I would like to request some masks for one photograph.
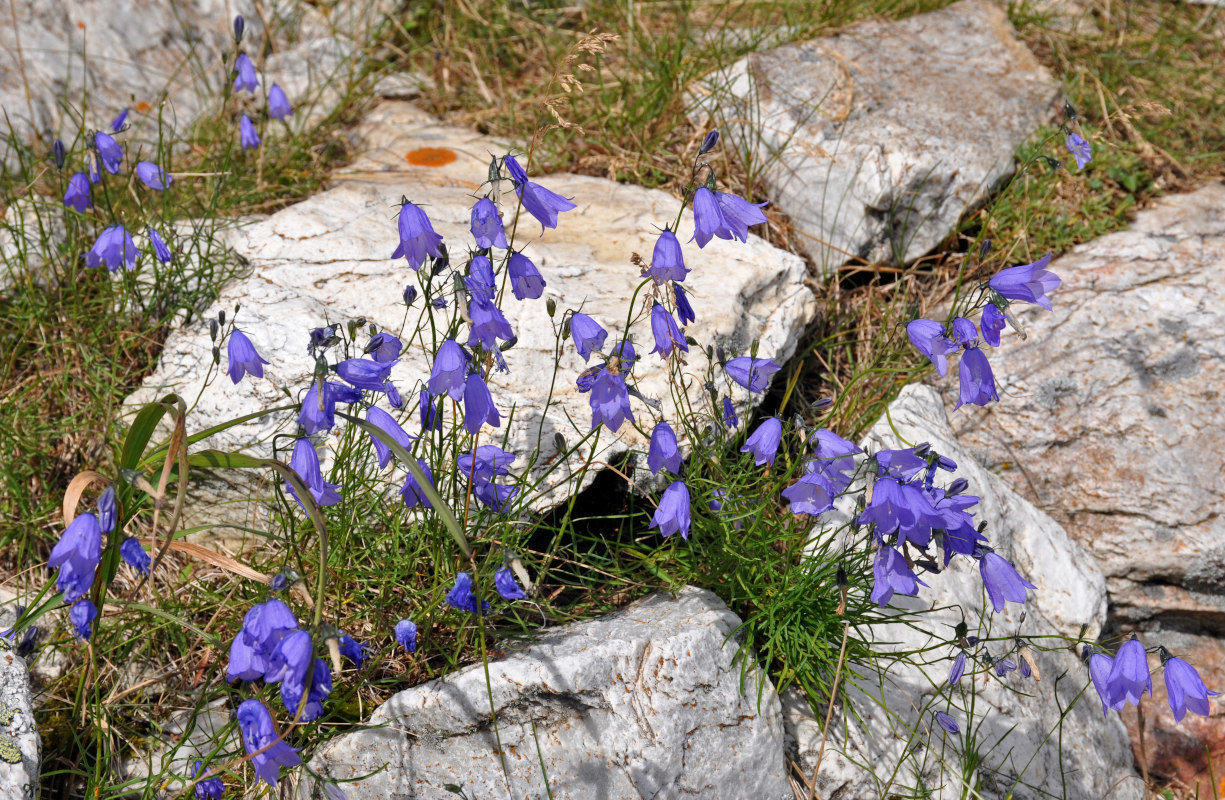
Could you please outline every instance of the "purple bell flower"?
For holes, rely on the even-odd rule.
[[[676,480],[670,484],[664,493],[654,514],[649,529],[658,528],[663,537],[666,538],[678,531],[684,539],[688,540],[690,528],[690,497],[687,486],[682,480]]]
[[[100,561],[101,553],[101,528],[97,517],[89,512],[78,515],[66,529],[50,554],[48,568],[58,568],[57,587],[62,594],[65,603],[71,604],[82,598],[92,585],[95,571]]]
[[[651,265],[645,274],[653,279],[657,285],[662,285],[668,281],[683,281],[689,272],[684,263],[681,245],[675,234],[669,229],[665,229],[660,234],[654,246]]]
[[[492,301],[495,294],[496,282],[491,262],[487,257],[478,255],[473,257],[469,265],[469,274],[464,280],[466,288],[474,295],[480,294],[484,299]]]
[[[1105,716],[1110,708],[1122,708],[1121,702],[1117,706],[1113,695],[1109,678],[1113,667],[1114,659],[1103,653],[1095,652],[1089,656],[1088,665],[1092,682],[1102,703],[1103,715]]]
[[[958,317],[953,320],[950,326],[950,330],[954,341],[959,345],[966,347],[977,346],[978,330],[972,321],[963,317]]]
[[[1046,294],[1055,290],[1061,283],[1061,279],[1047,269],[1051,260],[1051,254],[1047,253],[1038,261],[1028,264],[1004,268],[988,281],[989,287],[1006,299],[1034,303],[1049,311],[1053,308]]]
[[[935,321],[926,319],[916,319],[907,324],[907,334],[913,346],[922,354],[929,359],[936,368],[939,375],[944,376],[947,371],[947,355],[954,352],[958,349],[955,343],[945,335],[943,325]]]
[[[236,77],[233,86],[234,91],[245,91],[254,93],[259,83],[256,69],[248,56],[244,53],[240,53],[236,59],[235,70]]]
[[[446,595],[446,602],[458,610],[474,614],[477,614],[477,599],[472,590],[473,582],[470,574],[464,570],[456,575],[455,582],[451,590]],[[487,612],[490,604],[486,601],[481,601],[481,614]]]
[[[726,428],[733,429],[737,427],[739,423],[739,419],[734,407],[729,397],[724,396],[722,404],[723,408],[723,422]]]
[[[393,361],[381,363],[370,359],[351,358],[340,362],[336,367],[337,374],[348,383],[359,389],[371,391],[383,391],[391,370],[399,361]]]
[[[321,400],[320,401],[319,382],[312,383],[303,399],[297,422],[302,425],[307,435],[329,430],[335,425],[334,413],[336,402],[343,402],[351,404],[360,401],[362,396],[361,390],[330,381],[325,381]]]
[[[140,254],[130,233],[121,225],[115,225],[104,229],[86,256],[86,266],[92,269],[104,264],[112,273],[122,267],[130,271],[135,267],[136,259]]]
[[[365,349],[365,353],[370,356],[377,362],[381,363],[394,362],[401,352],[403,345],[399,338],[389,333],[382,332],[372,335]]]
[[[101,181],[101,174],[100,159],[96,153],[91,152],[86,155],[86,162],[85,164],[88,181],[91,185],[95,185]]]
[[[526,173],[512,155],[506,155],[503,161],[511,174],[515,189],[525,209],[542,224],[542,235],[546,228],[557,228],[558,214],[576,208],[574,203],[536,183],[527,180]]]
[[[218,777],[206,777],[196,783],[193,794],[196,800],[220,800],[225,792],[225,786],[223,780]],[[196,760],[193,765],[191,775],[193,779],[200,776],[202,769],[202,761]]]
[[[323,714],[323,702],[330,693],[333,687],[330,668],[326,662],[319,658],[314,658],[310,686],[304,706],[301,701],[303,693],[306,689],[305,677],[300,681],[287,678],[281,681],[281,696],[283,704],[291,714],[297,714],[300,704],[302,708],[299,721],[306,722],[316,719]]]
[[[993,400],[999,399],[989,361],[986,355],[978,347],[970,347],[964,351],[959,367],[959,376],[960,382],[959,399],[954,410],[966,404],[985,406]]]
[[[394,417],[377,407],[372,406],[367,411],[366,419],[370,423],[384,431],[397,443],[407,450],[411,447],[413,437],[406,433]],[[377,437],[371,435],[371,440],[381,469],[386,467],[393,457],[390,447]]]
[[[773,465],[781,442],[782,428],[781,423],[777,418],[771,417],[762,422],[754,432],[750,435],[741,449],[741,453],[752,453],[757,466]]]
[[[860,525],[874,524],[877,537],[883,537],[897,532],[900,544],[904,541],[908,541],[920,547],[926,547],[930,541],[933,528],[941,523],[941,519],[929,497],[917,485],[901,482],[890,475],[876,480],[872,487],[872,497],[856,522]]]
[[[572,339],[579,354],[586,363],[590,357],[593,351],[601,350],[608,335],[607,331],[590,317],[576,311],[570,318],[570,331]]]
[[[651,315],[651,325],[655,343],[655,347],[649,352],[656,353],[666,359],[676,348],[688,353],[688,344],[670,312],[659,303],[655,303],[652,308]]]
[[[114,485],[110,484],[99,497],[97,503],[97,517],[101,534],[109,534],[115,529],[117,511],[116,506]]]
[[[112,175],[117,174],[124,156],[121,146],[110,135],[100,132],[96,132],[94,140],[94,146],[103,168]]]
[[[833,501],[836,493],[824,475],[815,471],[807,471],[791,486],[781,492],[782,496],[789,501],[791,514],[807,514],[816,516],[834,508]]]
[[[391,255],[392,260],[404,256],[412,269],[419,270],[424,263],[427,255],[437,258],[443,257],[440,248],[443,237],[435,232],[427,215],[420,207],[410,202],[404,202],[398,216],[398,230],[400,243]]]
[[[658,474],[660,470],[666,468],[674,474],[679,474],[683,460],[679,450],[677,438],[671,426],[665,421],[660,421],[651,432],[647,463],[652,474]]]
[[[337,641],[339,652],[353,663],[356,667],[360,668],[365,658],[365,647],[343,631],[338,633]]]
[[[735,383],[757,393],[764,392],[768,385],[770,376],[782,368],[772,360],[745,356],[728,360],[725,366],[725,370]]]
[[[705,187],[700,187],[695,193],[693,199],[693,208],[695,224],[695,233],[693,239],[697,241],[699,248],[704,248],[713,236],[723,239],[732,239],[735,235],[729,223],[725,218],[721,207],[716,198],[715,194]]]
[[[248,337],[238,329],[234,329],[230,335],[227,347],[227,355],[229,363],[227,374],[236,386],[245,375],[249,374],[256,378],[263,378],[263,365],[270,363],[259,355]]]
[[[91,636],[92,632],[92,623],[97,616],[97,609],[94,603],[88,599],[80,599],[72,605],[69,614],[69,618],[77,637],[87,641]]]
[[[967,655],[965,651],[961,650],[955,659],[950,671],[948,682],[950,686],[956,685],[962,677],[966,666]]]
[[[489,197],[483,197],[474,205],[471,214],[470,230],[479,248],[488,249],[496,248],[504,250],[509,249],[505,234],[505,230],[496,205]]]
[[[278,736],[271,717],[266,707],[257,699],[249,699],[240,704],[236,714],[244,745],[249,754],[255,754],[251,761],[253,767],[258,777],[275,788],[279,775],[279,767],[296,767],[302,763],[297,751],[282,741],[278,741]]]
[[[79,172],[70,177],[63,201],[65,206],[81,213],[92,206],[89,180],[84,173]]]
[[[1006,325],[1006,317],[994,304],[988,303],[983,310],[980,323],[983,339],[993,347],[1000,347],[1000,335]]]
[[[1012,660],[1006,659],[1000,659],[994,663],[994,670],[997,677],[1003,677],[1008,673],[1017,669],[1017,665]]]
[[[464,426],[469,433],[476,435],[483,424],[488,424],[496,428],[500,426],[500,414],[495,406],[490,392],[485,382],[478,373],[472,373],[467,378],[463,395],[464,415]]]
[[[474,292],[470,298],[468,310],[471,323],[467,345],[472,346],[479,344],[488,351],[496,351],[498,339],[507,340],[514,338],[513,330],[502,312],[492,300]]]
[[[1007,601],[1024,604],[1026,600],[1026,589],[1036,589],[1038,588],[1021,577],[1013,565],[1001,556],[992,551],[986,551],[980,562],[980,571],[983,582],[996,613],[1002,612]]]
[[[913,596],[917,595],[919,585],[928,585],[916,577],[901,554],[893,547],[882,545],[879,549],[874,560],[874,588],[869,598],[883,608],[887,606],[895,593]]]
[[[1138,705],[1145,690],[1152,697],[1152,683],[1145,649],[1138,639],[1132,638],[1123,644],[1116,653],[1108,680],[1111,696],[1115,702],[1111,706],[1119,710],[1126,704]]]
[[[159,191],[165,190],[173,181],[172,176],[168,175],[161,167],[154,163],[146,161],[140,161],[136,166],[135,171],[137,176],[148,188]]]
[[[940,727],[949,733],[954,734],[958,734],[960,730],[958,725],[954,718],[944,712],[937,711],[935,714],[935,720]]]
[[[439,396],[445,393],[454,401],[459,401],[463,396],[467,369],[468,357],[461,347],[453,340],[448,339],[440,346],[435,358],[427,388],[431,396]]]
[[[508,269],[513,295],[519,300],[528,299],[538,299],[542,294],[546,284],[540,273],[532,261],[520,253],[512,253],[509,258]]]
[[[123,108],[117,116],[112,121],[110,127],[112,132],[120,132],[124,126],[129,112],[129,108]]]
[[[324,507],[336,504],[342,500],[341,496],[335,491],[339,486],[326,482],[323,477],[317,453],[308,438],[303,437],[296,440],[290,463],[290,467],[308,488],[317,505]],[[305,511],[305,507],[292,486],[287,480],[284,485],[287,492],[297,500]]]
[[[517,581],[512,570],[508,566],[504,566],[495,571],[495,587],[503,599],[512,600],[525,599],[527,595],[520,586]]]
[[[147,234],[155,255],[159,262],[166,264],[172,260],[173,255],[166,243],[157,231],[151,227],[147,227]]]
[[[416,652],[418,644],[418,633],[417,626],[410,619],[403,619],[396,623],[394,631],[395,638],[398,644],[411,654]]]
[[[677,312],[677,316],[682,326],[687,325],[695,321],[696,317],[683,289],[679,284],[673,283],[674,296]]]
[[[735,195],[716,191],[714,195],[728,228],[734,237],[743,242],[747,242],[748,228],[754,225],[766,223],[767,219],[760,209],[768,203],[753,204]]]
[[[421,487],[413,474],[409,472],[406,476],[406,481],[400,492],[404,505],[408,508],[413,508],[419,505],[428,508],[433,508],[431,501]],[[423,460],[418,459],[418,463],[432,488],[434,485],[434,478],[428,464]]]
[[[1076,162],[1078,171],[1082,169],[1092,161],[1092,150],[1090,144],[1082,137],[1078,134],[1073,132],[1068,134],[1065,139],[1065,147],[1074,157]]]
[[[635,422],[630,406],[627,388],[624,380],[620,374],[615,374],[606,367],[599,371],[590,387],[589,401],[592,411],[592,430],[602,423],[612,432],[618,431],[623,422],[627,419],[631,422]]]
[[[269,117],[275,119],[284,119],[292,115],[293,111],[285,93],[278,84],[273,84],[269,91],[267,100]]]
[[[1163,650],[1161,655],[1163,659],[1164,679],[1170,706],[1177,722],[1181,722],[1188,710],[1196,714],[1207,717],[1211,715],[1211,706],[1208,696],[1220,694],[1207,689],[1197,670],[1183,659],[1171,656]]]
[[[261,144],[261,140],[255,127],[248,115],[244,114],[240,120],[240,145],[243,150],[258,148]]]
[[[150,557],[136,538],[129,537],[124,539],[120,547],[120,553],[124,561],[142,574],[148,574],[151,561]]]

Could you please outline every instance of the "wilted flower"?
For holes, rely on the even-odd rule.
[[[111,272],[118,270],[121,266],[129,270],[134,269],[137,258],[140,254],[130,233],[121,225],[115,225],[104,229],[89,252],[86,253],[86,266],[92,269],[104,264]]]
[[[983,310],[980,325],[983,338],[993,347],[1000,347],[1000,334],[1006,326],[1006,316],[994,304],[988,303]]]
[[[372,406],[367,411],[366,420],[386,433],[397,443],[407,450],[411,447],[413,437],[406,433],[396,419],[378,407]],[[371,434],[371,440],[377,456],[380,468],[385,468],[393,456],[390,447],[377,437]]]
[[[683,281],[689,272],[684,263],[681,245],[674,232],[669,229],[664,229],[660,234],[654,246],[651,264],[648,270],[645,274],[651,276],[657,285],[662,285],[667,281]]]
[[[742,356],[728,361],[725,366],[726,371],[733,381],[753,392],[762,393],[767,387],[770,376],[782,368],[772,360],[747,356]]]
[[[257,699],[249,699],[240,704],[236,714],[244,745],[249,755],[254,753],[251,763],[257,775],[271,786],[275,786],[279,777],[279,767],[295,767],[301,764],[301,759],[296,750],[279,739],[267,708]]]
[[[351,358],[340,362],[336,366],[336,371],[339,376],[353,386],[359,389],[373,391],[383,391],[391,370],[399,361],[379,362],[371,359]]]
[[[435,232],[427,215],[419,206],[406,201],[401,207],[398,217],[398,230],[400,243],[391,255],[392,259],[404,257],[412,269],[419,270],[424,263],[427,255],[437,258],[442,258],[441,244],[443,237]]]
[[[1050,311],[1052,307],[1047,295],[1061,284],[1061,279],[1048,269],[1052,255],[1048,253],[1035,262],[1002,269],[988,281],[989,287],[1006,299],[1034,303]]]
[[[244,53],[240,53],[236,59],[235,70],[236,78],[233,85],[233,91],[246,91],[254,93],[259,83],[256,69],[248,56]]]
[[[446,594],[446,602],[458,610],[470,613],[477,614],[477,599],[472,590],[473,583],[470,573],[461,570],[456,576],[455,582],[451,590]],[[488,609],[490,604],[486,601],[481,601],[481,613],[485,613]]]
[[[1114,701],[1111,706],[1119,710],[1128,703],[1138,705],[1145,690],[1152,697],[1152,683],[1148,665],[1146,649],[1135,637],[1122,644],[1116,653],[1108,680],[1111,696]]]
[[[990,364],[985,354],[978,347],[971,347],[964,350],[959,367],[960,391],[955,410],[965,404],[974,404],[984,407],[993,400],[999,401]]]
[[[90,183],[85,174],[79,172],[70,177],[63,201],[65,206],[73,209],[79,213],[83,212],[92,205],[90,189]]]
[[[946,731],[953,734],[959,734],[959,727],[953,717],[944,712],[936,711],[935,716],[936,722]]]
[[[648,467],[653,474],[658,474],[661,469],[666,468],[674,474],[679,474],[683,460],[680,453],[677,438],[671,426],[665,421],[660,421],[654,428],[651,434],[647,461]]]
[[[576,208],[574,203],[536,183],[527,180],[526,173],[513,156],[508,154],[503,160],[512,177],[516,193],[521,200],[524,208],[542,224],[542,235],[546,228],[556,228],[558,214]]]
[[[651,324],[655,347],[650,352],[659,354],[662,358],[666,358],[677,348],[688,353],[688,345],[684,337],[670,312],[659,303],[655,303],[652,308],[651,315]]]
[[[724,239],[731,239],[734,235],[729,223],[725,218],[721,207],[716,198],[714,193],[702,186],[695,193],[693,199],[693,206],[695,225],[695,233],[693,239],[697,241],[699,248],[703,248],[710,240],[714,236]]]
[[[304,483],[319,506],[329,506],[341,501],[341,496],[335,491],[339,486],[326,482],[323,477],[317,453],[308,438],[303,437],[296,440],[290,463],[290,467]],[[291,495],[305,508],[292,485],[286,480],[285,489]]]
[[[270,363],[259,355],[248,337],[237,328],[231,332],[227,347],[229,366],[227,373],[234,384],[238,384],[245,375],[249,374],[256,378],[263,378],[263,365]]]
[[[762,422],[754,432],[750,435],[741,449],[741,453],[753,453],[757,467],[768,464],[772,466],[776,458],[778,449],[781,441],[782,427],[781,422],[777,418],[771,417]]]
[[[518,300],[529,299],[538,299],[542,294],[546,284],[537,268],[531,260],[519,253],[512,253],[508,261],[508,270],[513,294]]]
[[[1181,658],[1170,656],[1163,648],[1161,652],[1163,663],[1165,685],[1167,689],[1168,701],[1177,721],[1181,722],[1187,711],[1207,717],[1212,713],[1208,696],[1220,694],[1208,689],[1195,668]]]
[[[140,161],[136,166],[135,171],[137,176],[148,188],[159,191],[164,190],[173,182],[173,178],[164,171],[161,167],[154,163],[146,161]]]
[[[415,653],[418,645],[417,643],[418,633],[417,626],[410,619],[403,619],[396,623],[394,631],[396,642],[409,653]]]
[[[690,527],[690,497],[686,484],[681,480],[676,480],[666,489],[653,516],[650,529],[658,528],[663,537],[667,537],[679,531],[684,539],[688,539]]]
[[[88,640],[92,632],[91,624],[97,616],[97,608],[91,600],[85,599],[80,599],[72,605],[69,614],[70,621],[73,626],[75,634],[81,639]]]
[[[504,250],[508,248],[504,227],[496,206],[490,198],[482,197],[474,206],[471,213],[470,230],[479,248],[487,249],[496,248]]]
[[[132,536],[124,539],[120,547],[120,553],[124,561],[135,569],[142,573],[147,574],[151,563],[151,559],[138,540]]]
[[[677,312],[677,316],[682,326],[692,323],[696,318],[693,310],[681,286],[677,283],[673,283],[674,294]]]
[[[59,568],[57,587],[63,596],[64,602],[71,604],[83,597],[90,587],[101,556],[101,531],[98,518],[89,512],[78,515],[67,527],[52,551],[48,563],[49,568]]]
[[[269,116],[274,119],[284,119],[292,114],[292,108],[283,90],[277,84],[273,84],[269,91],[267,102]]]
[[[1065,147],[1075,158],[1078,170],[1083,169],[1086,165],[1092,161],[1092,152],[1090,144],[1082,137],[1078,134],[1073,132],[1067,135],[1065,139]]]
[[[477,434],[483,424],[488,424],[494,427],[500,426],[500,415],[493,402],[491,394],[485,382],[479,374],[474,372],[468,376],[465,385],[463,397],[464,413],[464,425],[466,430],[473,435]]]
[[[512,570],[508,566],[504,566],[495,571],[495,587],[503,599],[510,600],[525,599],[527,595],[520,586],[517,581]]]
[[[123,152],[121,147],[109,134],[97,132],[94,139],[94,146],[103,168],[111,174],[118,174],[120,165],[123,159]]]
[[[242,149],[254,149],[260,146],[261,140],[255,127],[249,116],[245,114],[241,117],[240,124],[240,142]]]
[[[154,251],[155,256],[161,263],[165,264],[170,262],[172,258],[172,252],[162,238],[155,229],[151,227],[147,227],[147,234]]]
[[[592,352],[602,348],[607,336],[607,331],[590,317],[576,311],[570,318],[570,333],[579,354],[587,363]]]
[[[932,362],[940,376],[945,376],[947,369],[947,355],[954,352],[958,349],[955,343],[944,334],[944,326],[938,322],[927,319],[916,319],[907,324],[907,334],[913,346]]]
[[[616,432],[625,420],[635,421],[630,407],[627,387],[621,374],[615,374],[606,367],[599,371],[591,385],[589,401],[592,411],[592,430],[602,423],[612,432]]]
[[[1026,589],[1037,589],[1036,586],[1021,578],[1014,566],[1001,556],[992,551],[986,551],[980,562],[980,573],[995,612],[1002,612],[1007,601],[1023,604],[1026,600]]]
[[[723,218],[733,236],[743,242],[747,242],[748,230],[750,226],[767,222],[767,219],[760,209],[768,203],[753,204],[735,195],[716,191],[714,195],[722,213]]]

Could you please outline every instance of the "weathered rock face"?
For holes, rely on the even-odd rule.
[[[6,798],[31,800],[38,795],[41,745],[35,721],[28,669],[25,662],[5,640],[0,639],[0,793]]]
[[[1225,341],[1221,335],[1225,305],[1225,185],[1217,183],[1185,195],[1164,198],[1138,215],[1130,228],[1075,248],[1050,266],[1064,281],[1053,297],[1053,313],[1032,307],[1019,315],[1029,337],[1023,341],[1010,332],[991,358],[1002,404],[952,415],[960,439],[989,467],[1060,522],[1094,556],[1105,572],[1113,621],[1125,629],[1225,635],[1225,496],[1220,489],[1225,469],[1225,430],[1218,423],[1225,411]],[[1210,689],[1225,687],[1225,661],[1199,661]],[[1167,709],[1148,714],[1150,727],[1173,725]],[[1181,725],[1167,735],[1180,740],[1188,731]],[[1213,724],[1219,729],[1225,720],[1219,705]],[[1220,640],[1200,642],[1212,654]]]
[[[965,0],[940,11],[895,22],[864,22],[837,35],[751,55],[705,81],[704,109],[731,140],[761,168],[771,201],[791,217],[811,258],[826,272],[854,258],[874,263],[904,263],[925,254],[951,231],[963,213],[1013,170],[1014,150],[1052,114],[1059,86],[1016,37],[1001,7],[985,0]]]
[[[305,352],[311,327],[363,317],[389,332],[412,331],[424,306],[419,299],[405,321],[404,288],[419,281],[404,261],[389,259],[398,242],[395,215],[403,195],[424,207],[458,263],[471,241],[469,225],[474,192],[487,177],[489,153],[506,153],[506,146],[466,131],[445,127],[406,103],[385,103],[357,133],[366,155],[339,177],[336,187],[247,228],[231,241],[236,252],[251,263],[251,277],[228,285],[204,319],[241,304],[238,323],[269,363],[263,380],[246,379],[236,387],[223,378],[204,392],[189,419],[189,432],[286,403],[286,391],[297,398],[309,384],[314,361]],[[592,451],[599,461],[612,460],[632,446],[645,449],[647,442],[628,423],[614,436],[605,431],[566,461],[558,461],[557,433],[572,444],[592,430],[588,395],[579,393],[574,379],[587,367],[567,338],[556,355],[562,309],[582,309],[608,328],[610,346],[625,325],[628,299],[641,279],[629,256],[651,253],[658,226],[675,217],[679,201],[664,193],[581,176],[555,175],[540,179],[548,188],[574,200],[579,208],[562,215],[557,228],[538,238],[539,223],[524,214],[517,237],[546,279],[545,296],[536,301],[507,299],[502,306],[519,340],[505,355],[510,372],[492,374],[489,385],[505,426],[513,408],[506,449],[525,455],[538,447],[541,455],[530,476],[542,482],[529,505],[548,508],[589,483],[595,473],[580,468]],[[684,283],[698,318],[686,331],[702,345],[725,342],[736,353],[757,338],[761,355],[787,359],[815,304],[803,282],[805,267],[800,259],[751,236],[747,244],[714,240],[703,250],[685,247],[692,271]],[[128,403],[152,401],[170,388],[195,399],[211,363],[208,324],[198,322],[170,335],[157,370]],[[661,401],[667,418],[678,418],[665,367],[650,351],[650,326],[640,317],[631,329],[641,360],[632,373],[643,396]],[[282,412],[220,433],[200,446],[249,448],[268,455],[273,434],[293,430],[294,413]],[[411,409],[432,364],[419,343],[405,350],[391,375]],[[706,358],[694,347],[687,370],[689,404],[703,405]],[[635,399],[631,409],[649,431],[649,407]],[[413,158],[439,166],[414,166],[405,156],[424,152],[429,158]],[[546,297],[557,301],[557,319],[547,316]],[[688,212],[681,222],[682,239],[693,227]],[[742,390],[734,397],[742,410],[749,401]],[[416,434],[416,415],[405,426]]]
[[[931,586],[914,599],[895,595],[894,605],[924,612],[913,625],[901,621],[872,629],[879,648],[888,652],[923,651],[922,665],[913,657],[860,674],[836,716],[818,775],[818,794],[826,798],[886,797],[907,787],[925,786],[937,797],[962,797],[961,779],[979,780],[984,797],[1061,795],[1069,798],[1144,797],[1123,724],[1114,713],[1104,719],[1093,688],[1074,702],[1090,678],[1077,657],[1046,636],[1078,636],[1083,623],[1093,637],[1106,617],[1105,579],[1086,552],[1051,519],[978,464],[952,434],[940,395],[926,386],[910,386],[890,406],[889,415],[871,430],[864,445],[868,452],[929,442],[934,450],[953,459],[980,502],[973,510],[997,552],[1013,561],[1020,573],[1038,587],[1023,608],[1010,603],[1001,614],[992,614],[977,567],[960,557],[939,575],[923,576]],[[972,635],[1001,638],[1019,635],[1031,643],[1042,678],[1039,683],[1013,672],[1001,679],[972,661],[958,688],[948,689],[947,678],[956,649],[952,631],[964,618]],[[801,768],[811,775],[821,743],[821,732],[803,698],[784,697],[784,712],[792,749]],[[982,760],[977,770],[964,766],[963,737],[947,735],[932,721],[936,710],[951,714],[963,730],[974,730]],[[1011,642],[986,643],[986,650],[998,658]],[[1075,702],[1060,731],[1056,731],[1062,712]],[[971,682],[977,698],[969,715]]]
[[[609,616],[546,633],[529,648],[488,665],[498,737],[489,718],[491,702],[483,666],[475,665],[446,678],[400,692],[375,711],[368,723],[380,727],[347,734],[317,753],[310,766],[326,779],[348,779],[387,767],[366,780],[342,785],[350,800],[409,798],[453,798],[443,784],[460,784],[470,798],[545,797],[547,788],[555,798],[747,798],[777,800],[793,797],[785,775],[780,702],[768,679],[754,667],[741,679],[737,637],[730,635],[741,622],[714,594],[689,587],[673,598],[657,593]]]

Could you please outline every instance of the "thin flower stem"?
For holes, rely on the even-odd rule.
[[[818,775],[829,734],[829,726],[832,718],[833,708],[839,686],[842,670],[844,669],[850,621],[845,621],[840,651],[835,674],[834,682],[831,691],[822,733],[822,741],[813,770],[812,779],[809,786],[809,800],[815,800]]]

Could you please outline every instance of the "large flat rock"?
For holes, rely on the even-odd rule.
[[[40,775],[41,743],[35,719],[28,667],[25,661],[6,640],[0,640],[0,749],[4,750],[0,762],[0,795],[7,800],[33,800],[38,796]],[[3,631],[11,625],[11,619],[0,627]]]
[[[1127,734],[1117,714],[1104,718],[1092,687],[1079,700],[1057,729],[1062,715],[1090,680],[1086,669],[1075,655],[1046,636],[1058,636],[1097,635],[1106,616],[1105,580],[1090,556],[1051,518],[1009,488],[1006,482],[979,465],[951,431],[941,396],[927,386],[910,386],[890,405],[888,414],[873,427],[863,444],[868,452],[929,442],[935,451],[953,459],[980,503],[972,509],[996,551],[1013,562],[1022,576],[1037,586],[1023,607],[1011,603],[997,615],[986,600],[977,565],[959,556],[941,574],[920,576],[931,585],[916,598],[894,596],[894,606],[923,612],[917,619],[872,627],[879,651],[921,653],[896,662],[882,661],[878,670],[860,665],[835,719],[818,776],[819,796],[830,798],[908,796],[906,789],[924,785],[937,798],[963,798],[961,736],[945,736],[932,720],[934,710],[948,711],[965,731],[972,726],[982,760],[968,777],[980,780],[984,797],[1064,797],[1077,800],[1144,797],[1143,786],[1135,772]],[[947,679],[954,655],[953,630],[964,618],[972,635],[998,638],[979,647],[999,658],[1011,642],[997,639],[1017,635],[1033,642],[1041,683],[1012,672],[1001,680],[970,663],[958,689],[948,690]],[[823,735],[805,702],[792,694],[782,698],[788,733],[799,764],[811,776]]]
[[[1225,499],[1221,489],[1225,468],[1225,431],[1219,423],[1225,412],[1225,212],[1225,184],[1215,183],[1189,194],[1164,198],[1138,214],[1130,228],[1077,247],[1050,265],[1064,282],[1053,297],[1053,313],[1031,307],[1019,316],[1029,336],[1023,341],[1009,331],[999,350],[990,354],[1002,402],[984,409],[971,408],[952,415],[960,439],[1020,493],[1054,516],[1095,558],[1105,572],[1114,622],[1125,629],[1209,635],[1200,645],[1206,654],[1218,653],[1225,626]],[[1225,686],[1225,664],[1199,661],[1210,689]],[[1150,715],[1150,725],[1173,726],[1167,709]],[[1168,735],[1180,743],[1186,736],[1186,725]],[[1219,710],[1210,724],[1219,733],[1224,719]],[[947,385],[946,398],[955,396],[955,387]]]
[[[771,202],[788,214],[811,258],[823,272],[852,260],[895,264],[921,257],[952,231],[962,214],[1014,169],[1014,151],[1053,113],[1060,87],[1017,38],[1001,6],[987,0],[964,0],[943,10],[898,21],[867,21],[836,35],[752,54],[704,81],[700,106],[762,172]]]
[[[474,193],[487,176],[490,154],[506,153],[506,146],[468,131],[446,127],[404,102],[387,102],[356,132],[364,155],[329,190],[241,230],[231,241],[235,251],[250,263],[251,277],[227,285],[205,319],[241,304],[238,322],[270,364],[263,380],[246,379],[235,388],[224,377],[202,394],[189,417],[189,432],[286,403],[286,390],[296,397],[309,383],[314,361],[305,352],[310,328],[363,316],[386,331],[413,330],[423,309],[419,299],[405,322],[404,287],[417,279],[405,262],[388,258],[398,243],[395,216],[402,196],[422,204],[459,264],[471,241],[469,222]],[[493,373],[489,384],[509,438],[505,447],[522,456],[513,469],[525,469],[525,454],[538,449],[541,455],[530,477],[541,482],[527,504],[538,509],[550,507],[589,483],[595,471],[580,468],[589,455],[604,464],[632,447],[645,449],[648,441],[628,423],[615,436],[606,430],[567,461],[558,461],[556,433],[572,444],[592,429],[588,395],[578,393],[574,379],[587,367],[567,340],[557,358],[554,321],[547,316],[545,298],[555,298],[559,310],[583,308],[610,331],[610,345],[625,327],[627,303],[641,277],[629,258],[634,252],[650,257],[658,226],[675,218],[679,200],[665,193],[584,176],[554,175],[539,179],[548,188],[574,200],[578,208],[562,215],[558,227],[539,237],[540,225],[525,215],[518,237],[547,280],[544,298],[519,302],[508,295],[503,307],[519,341],[506,355],[509,373]],[[691,271],[685,283],[698,318],[687,330],[702,345],[720,343],[737,354],[756,338],[761,356],[789,357],[815,305],[801,260],[751,235],[747,244],[714,240],[704,249],[684,247]],[[198,322],[170,334],[156,371],[127,402],[150,402],[171,388],[189,399],[198,395],[211,360],[207,324]],[[639,321],[631,331],[642,360],[633,371],[639,392],[660,402],[668,420],[679,417],[664,364],[652,355],[650,325]],[[295,414],[284,412],[229,429],[201,445],[270,454],[273,434],[293,431]],[[432,360],[416,345],[404,353],[392,376],[411,407]],[[707,359],[695,347],[689,360],[686,403],[702,406]],[[438,167],[412,166],[404,156],[421,148],[446,148],[456,159]],[[651,424],[647,406],[635,398],[630,405],[649,434]],[[681,222],[682,241],[693,231],[688,211]],[[419,432],[415,414],[405,418],[409,433]],[[736,401],[743,410],[749,399],[740,391]],[[435,474],[447,472],[446,465],[434,464]]]
[[[371,715],[370,728],[342,736],[318,752],[309,766],[325,778],[344,780],[381,771],[362,781],[340,784],[350,800],[451,800],[444,784],[458,784],[472,798],[656,798],[787,800],[793,797],[785,775],[780,702],[768,678],[754,666],[743,675],[737,658],[739,618],[711,593],[688,586],[675,598],[656,593],[610,616],[549,631],[526,650],[489,663],[488,689],[482,664],[394,695]],[[491,702],[497,717],[497,739],[490,715]]]

